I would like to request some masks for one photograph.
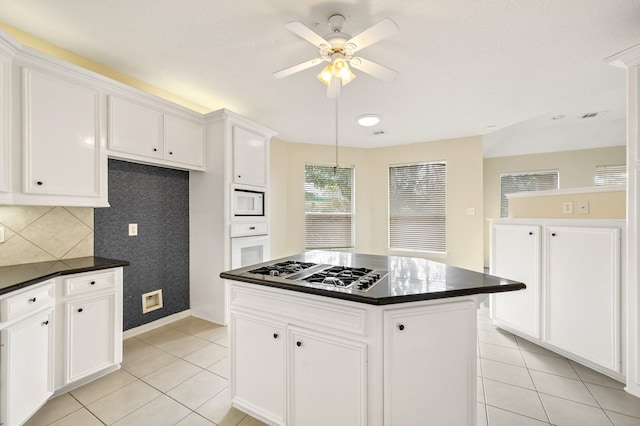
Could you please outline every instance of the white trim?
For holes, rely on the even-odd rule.
[[[176,313],[142,325],[131,329],[129,329],[123,332],[123,340],[133,337],[160,327],[175,321],[181,319],[191,316],[190,308],[181,312]]]
[[[575,195],[593,193],[616,192],[622,192],[626,191],[626,185],[606,185],[602,186],[585,187],[575,188],[571,188],[537,191],[521,192],[506,194],[507,199],[537,197],[561,195]]]

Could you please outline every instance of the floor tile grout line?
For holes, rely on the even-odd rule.
[[[536,418],[517,412],[500,407],[490,404],[484,404],[488,407],[490,407],[494,408],[514,414],[531,419],[544,423],[552,425],[550,421],[546,421],[546,422]],[[488,413],[487,416],[488,418]]]

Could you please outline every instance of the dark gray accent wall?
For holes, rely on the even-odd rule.
[[[109,159],[109,208],[97,208],[94,212],[94,255],[130,261],[130,266],[124,267],[123,308],[123,329],[127,330],[175,313],[189,309],[189,172],[181,171]],[[142,294],[162,288],[164,308],[142,314]],[[129,223],[138,223],[138,236],[128,236]]]

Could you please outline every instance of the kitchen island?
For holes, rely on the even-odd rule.
[[[221,273],[221,277],[229,280],[231,389],[232,402],[235,407],[271,425],[342,425],[347,426],[476,425],[476,312],[479,294],[525,289],[525,284],[423,259],[391,256],[382,256],[326,251],[314,251]]]

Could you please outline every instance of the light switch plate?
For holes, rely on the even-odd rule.
[[[0,227],[0,243],[4,243],[5,241],[5,229],[4,227]]]
[[[128,235],[131,236],[137,236],[138,234],[138,224],[136,223],[132,223],[128,225]]]
[[[563,202],[562,207],[562,213],[565,214],[572,214],[573,212],[573,202]]]
[[[475,208],[471,207],[466,209],[466,214],[471,216],[474,215],[475,215]]]

